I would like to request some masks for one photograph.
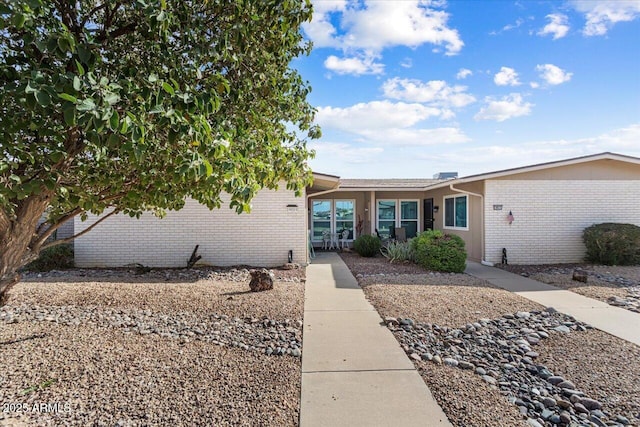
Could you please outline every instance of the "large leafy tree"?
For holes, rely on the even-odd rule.
[[[320,135],[312,123],[314,111],[306,100],[310,88],[290,66],[292,59],[311,50],[300,34],[300,25],[311,17],[311,4],[298,0],[253,1],[249,0],[10,0],[0,4],[0,300],[19,278],[17,271],[51,243],[46,240],[62,224],[78,215],[123,213],[138,217],[144,210],[180,209],[189,196],[213,209],[219,207],[221,191],[231,195],[231,207],[242,213],[259,188],[275,188],[285,179],[290,189],[301,190],[309,181],[307,139]],[[48,221],[38,227],[38,220],[46,212]]]

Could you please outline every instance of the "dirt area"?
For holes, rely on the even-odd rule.
[[[17,309],[37,307],[66,315],[65,319],[49,317],[36,319],[0,317],[0,348],[3,366],[10,367],[0,374],[0,402],[16,403],[0,415],[0,425],[253,425],[258,420],[266,425],[298,425],[301,359],[288,353],[278,356],[265,354],[265,349],[243,344],[252,331],[261,331],[260,340],[269,339],[265,335],[286,330],[300,337],[304,295],[304,270],[288,274],[286,280],[275,280],[273,291],[249,293],[248,277],[240,270],[235,276],[215,274],[183,279],[158,273],[158,277],[139,275],[76,272],[31,277],[12,290],[8,305]],[[142,330],[140,324],[151,320],[174,327],[200,327],[205,320],[211,328],[202,334],[240,335],[234,345],[203,339],[209,336],[186,336],[171,333]],[[51,404],[45,412],[36,411],[40,404]],[[127,314],[130,325],[120,324]],[[183,325],[192,320],[194,325]]]
[[[542,310],[541,306],[522,297],[494,287],[487,283],[464,274],[441,274],[425,271],[413,265],[390,266],[385,258],[360,258],[354,254],[341,254],[351,271],[356,275],[368,298],[383,317],[409,318],[413,321],[457,329],[480,319],[496,319],[510,312]],[[640,423],[640,381],[640,348],[632,344],[599,331],[591,329],[583,332],[576,331],[569,334],[555,334],[534,347],[539,356],[536,363],[541,363],[556,374],[572,380],[579,389],[603,403],[603,410],[627,414],[632,423]],[[527,425],[526,420],[500,390],[484,381],[481,376],[469,371],[421,360],[412,360],[452,423],[457,426]]]

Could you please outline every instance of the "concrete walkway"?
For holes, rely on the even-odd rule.
[[[478,263],[468,262],[466,273],[488,281],[498,287],[511,291],[528,299],[548,307],[552,307],[559,311],[570,315],[577,319],[605,332],[633,343],[640,346],[640,315],[631,311],[612,306],[606,303],[524,277],[498,268],[485,266]]]
[[[300,422],[301,427],[332,426],[451,426],[442,410],[435,401],[430,391],[392,334],[383,324],[382,320],[371,304],[365,298],[364,293],[340,257],[334,253],[320,253],[306,271],[302,366],[302,380]]]

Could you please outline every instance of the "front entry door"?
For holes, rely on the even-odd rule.
[[[424,230],[433,230],[434,225],[433,208],[433,198],[427,198],[429,199],[424,199],[423,203],[424,209]]]

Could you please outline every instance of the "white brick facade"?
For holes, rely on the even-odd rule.
[[[595,223],[611,222],[640,224],[640,180],[487,180],[485,186],[485,259],[498,264],[501,260],[502,248],[507,248],[509,264],[535,264],[580,262],[584,259],[585,249],[582,240],[582,230]],[[515,220],[510,226],[506,218],[511,210]],[[492,205],[502,205],[502,210],[494,210]]]
[[[164,219],[159,219],[151,214],[145,214],[139,219],[118,215],[107,219],[85,235],[75,240],[75,262],[78,267],[117,267],[132,263],[155,267],[185,267],[195,245],[200,245],[198,252],[202,257],[199,264],[220,266],[241,265],[264,266],[278,266],[287,262],[289,249],[293,251],[294,262],[306,264],[307,233],[305,199],[282,187],[279,191],[261,190],[253,200],[251,213],[239,215],[228,208],[228,197],[224,197],[221,209],[211,211],[193,200],[189,200],[181,211],[169,211]],[[99,218],[91,215],[87,221],[81,222],[79,218],[75,218],[75,232],[79,233]],[[296,209],[286,205],[297,205]]]

